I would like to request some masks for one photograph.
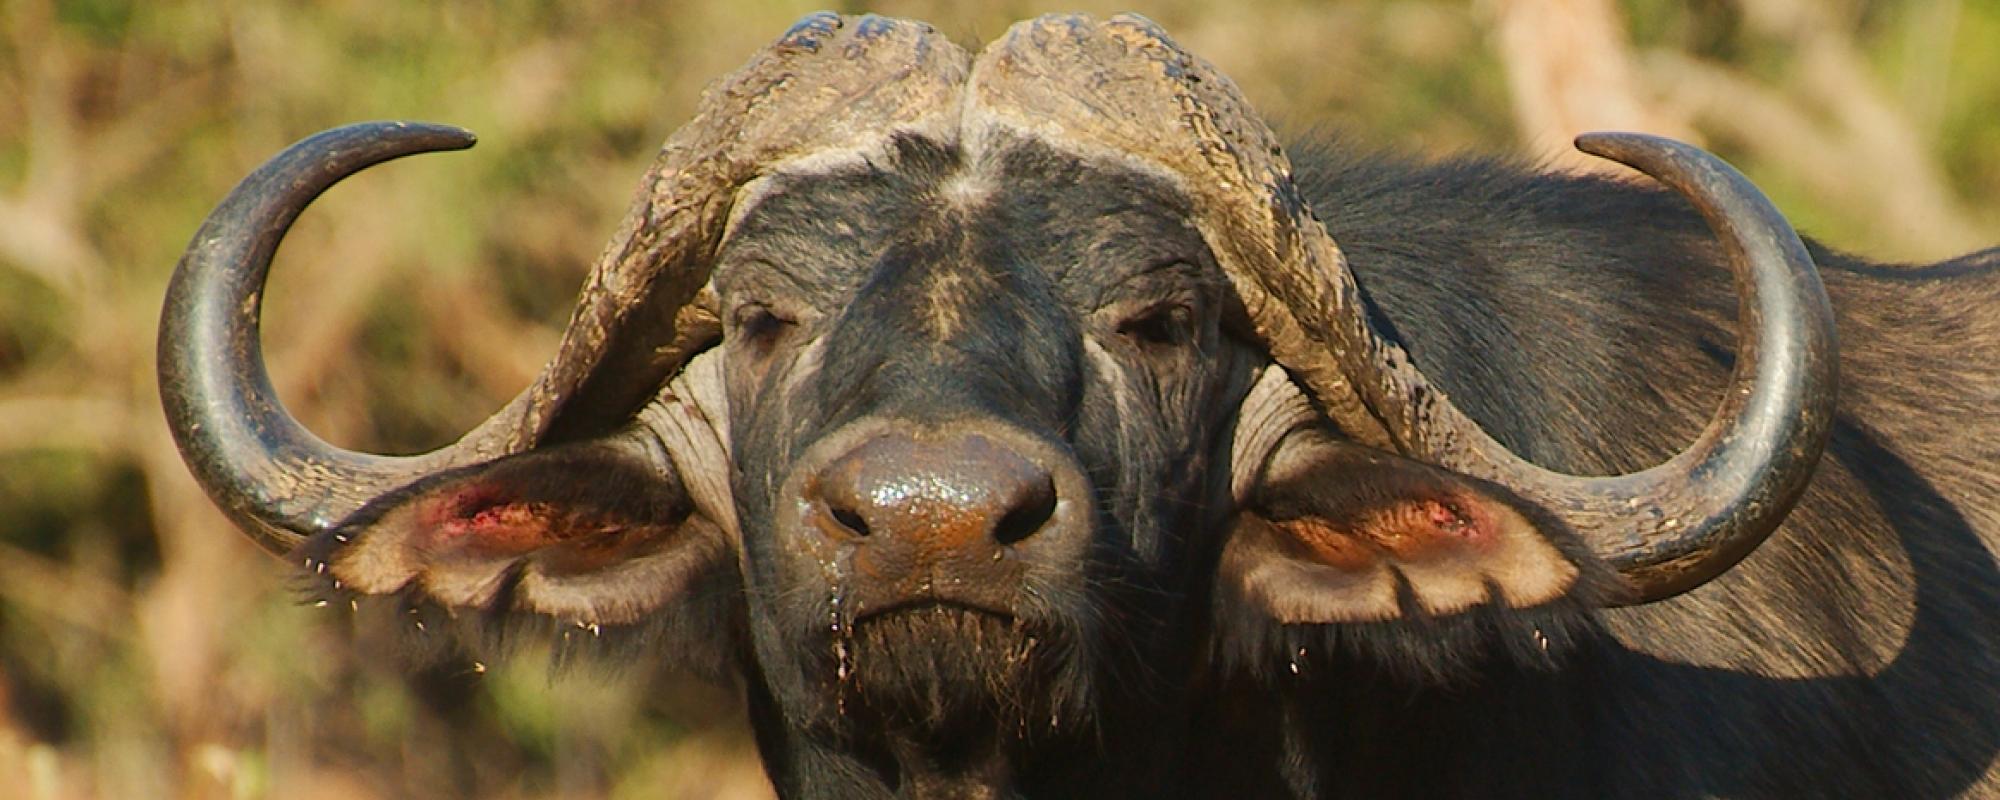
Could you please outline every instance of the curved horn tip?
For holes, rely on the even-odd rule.
[[[1757,548],[1778,526],[1804,492],[1831,432],[1838,385],[1837,339],[1831,306],[1808,251],[1780,212],[1735,167],[1692,145],[1653,135],[1630,133],[1589,133],[1576,138],[1578,150],[1630,166],[1675,190],[1701,213],[1722,244],[1740,287],[1738,318],[1744,341],[1732,385],[1740,389],[1704,434],[1703,442],[1719,437],[1703,458],[1702,471],[1741,498],[1736,507],[1715,510],[1713,519],[1686,532],[1666,534],[1637,546],[1621,545],[1607,555],[1633,592],[1618,605],[1633,605],[1667,599],[1695,588],[1727,571]],[[1772,443],[1764,454],[1721,443],[1735,440]],[[1723,436],[1722,424],[1735,431]]]
[[[1620,146],[1649,140],[1679,143],[1673,140],[1653,134],[1625,131],[1592,131],[1579,134],[1573,139],[1573,146],[1578,150],[1585,153],[1618,161],[1618,156],[1611,154],[1618,151]]]
[[[472,131],[463,127],[446,123],[434,123],[417,121],[395,120],[387,123],[399,127],[431,133],[443,139],[449,139],[456,142],[459,149],[468,148],[477,143],[477,135]]]
[[[447,124],[397,120],[354,123],[333,128],[301,140],[295,147],[327,139],[361,138],[372,141],[388,137],[405,146],[412,153],[465,150],[477,145],[477,134],[465,128]]]
[[[273,391],[261,352],[261,301],[273,254],[294,219],[324,190],[373,164],[419,153],[467,149],[478,141],[472,132],[455,126],[401,121],[375,121],[342,126],[306,137],[267,161],[231,190],[202,224],[170,280],[162,308],[156,357],[161,399],[174,440],[200,485],[243,531],[270,552],[283,554],[301,539],[301,531],[321,529],[355,506],[360,491],[405,483],[399,467],[409,471],[428,462],[352,453],[324,443],[289,415]]]
[[[437,137],[439,143],[438,150],[466,150],[478,144],[477,134],[468,129],[454,125],[433,123],[398,123],[406,126],[420,129]]]
[[[1573,146],[1581,152],[1627,166],[1669,183],[1677,176],[1696,176],[1706,179],[1720,178],[1748,182],[1737,170],[1718,157],[1691,144],[1659,135],[1634,132],[1603,131],[1582,133],[1574,138]]]

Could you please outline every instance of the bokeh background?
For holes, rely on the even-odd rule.
[[[257,163],[299,137],[343,122],[396,117],[459,123],[482,134],[474,152],[402,161],[344,185],[312,209],[286,243],[269,296],[266,341],[281,394],[315,431],[346,446],[407,453],[447,442],[523,387],[549,354],[584,270],[610,233],[653,150],[685,118],[701,89],[813,7],[775,0],[441,3],[347,0],[310,4],[114,0],[7,0],[0,4],[0,798],[766,797],[731,690],[701,686],[649,664],[553,671],[532,652],[484,670],[456,661],[412,672],[332,614],[300,605],[281,568],[234,533],[187,476],[160,420],[152,364],[159,297],[180,250],[208,208]],[[1563,144],[1579,129],[1639,128],[1695,139],[1745,168],[1808,234],[1891,261],[1938,259],[2000,240],[2000,3],[1983,0],[1519,0],[1356,2],[1128,0],[1225,70],[1284,132],[1336,131],[1356,146],[1437,156],[1463,151],[1513,153],[1561,168],[1593,168]],[[926,19],[974,49],[1043,4],[893,0],[862,9]],[[1080,0],[1101,15],[1126,6]]]

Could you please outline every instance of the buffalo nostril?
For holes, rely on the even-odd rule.
[[[867,537],[871,533],[868,523],[859,513],[844,507],[829,506],[829,514],[833,522],[841,528],[843,532],[855,537]]]
[[[815,472],[802,489],[810,524],[822,537],[855,543],[867,538],[880,554],[899,554],[910,547],[909,558],[936,559],[950,553],[983,555],[993,548],[1014,545],[1047,530],[1059,510],[1058,495],[1053,475],[1005,442],[977,433],[920,438],[898,434],[882,434],[857,444]]]
[[[1012,505],[996,524],[992,534],[995,541],[1002,545],[1011,545],[1028,538],[1044,528],[1055,512],[1057,496],[1052,479],[1044,475],[1038,480],[1029,482],[1012,500]]]

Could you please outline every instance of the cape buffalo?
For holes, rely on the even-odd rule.
[[[2000,250],[1930,267],[1876,266],[1803,242],[1742,176],[1692,147],[1632,134],[1584,136],[1577,144],[1658,181],[1537,173],[1503,161],[1410,162],[1309,144],[1294,163],[1228,80],[1140,17],[1050,16],[1022,23],[974,56],[918,22],[812,15],[707,92],[697,116],[668,141],[587,284],[554,361],[517,399],[451,447],[397,459],[337,450],[301,428],[274,398],[258,346],[258,306],[272,254],[291,221],[319,191],[381,160],[472,144],[457,128],[394,123],[351,126],[304,140],[248,177],[197,232],[168,293],[160,340],[162,393],[181,451],[208,492],[257,542],[305,567],[340,604],[485,630],[543,625],[644,641],[648,653],[741,682],[769,775],[783,796],[1929,797],[2000,792],[2000,578],[1992,552],[2000,537]]]

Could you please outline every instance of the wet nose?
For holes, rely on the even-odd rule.
[[[823,536],[856,544],[870,551],[908,551],[895,561],[909,560],[913,566],[981,557],[993,558],[1049,529],[1057,507],[1057,491],[1050,472],[989,435],[967,432],[923,440],[891,432],[867,439],[826,465],[806,487],[810,524]]]

